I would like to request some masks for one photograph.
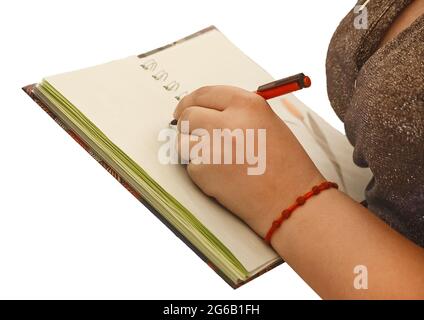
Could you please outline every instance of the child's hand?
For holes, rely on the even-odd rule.
[[[246,129],[254,129],[255,138],[254,155],[262,158],[258,159],[258,164],[262,161],[265,166],[263,174],[259,175],[249,175],[247,169],[255,166],[246,162],[242,164],[235,164],[236,138],[230,139],[226,146],[233,147],[233,153],[232,164],[195,164],[199,159],[191,158],[187,168],[188,173],[194,182],[208,195],[214,198],[238,216],[254,229],[259,235],[264,236],[274,219],[300,195],[310,190],[312,186],[323,181],[324,179],[295,137],[281,119],[274,113],[265,100],[256,94],[235,87],[223,86],[213,86],[200,88],[182,99],[176,109],[174,115],[180,129],[183,121],[188,121],[190,134],[197,134],[202,142],[207,142],[205,132],[209,133],[210,143],[213,139],[213,129],[242,129],[246,139]],[[223,160],[221,156],[225,150],[224,139],[220,139],[223,147],[219,150],[213,150],[208,143],[202,144],[208,146],[206,151],[211,163],[215,152],[215,158]],[[266,142],[261,155],[257,152],[262,150],[258,144],[258,129],[266,129]],[[202,133],[192,131],[199,128],[206,129]],[[199,142],[190,142],[190,151],[195,145]],[[182,145],[179,150],[181,156]]]

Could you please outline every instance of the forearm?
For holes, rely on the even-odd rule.
[[[294,212],[290,219],[284,222],[274,235],[271,244],[290,266],[323,298],[424,298],[424,249],[417,246],[393,230],[382,221],[365,208],[338,190],[333,189],[322,192],[319,196],[311,198],[305,205]],[[368,273],[368,290],[355,290],[354,281],[355,277],[354,268],[359,265],[366,266]]]
[[[309,200],[292,214],[291,218],[284,222],[272,238],[272,245],[289,264],[324,298],[359,298],[424,297],[424,250],[397,233],[367,210],[337,190],[326,190]],[[219,165],[197,164],[194,160],[187,165],[187,171],[193,181],[208,195],[214,198],[244,221],[263,237],[278,214],[300,195],[324,180],[315,165],[292,132],[261,97],[249,91],[227,86],[213,86],[201,88],[183,98],[179,103],[174,114],[179,124],[186,120],[190,122],[191,135],[195,135],[196,129],[208,128],[210,133],[215,128],[266,130],[266,171],[261,175],[248,175],[248,165]],[[354,268],[360,264],[368,268],[368,290],[356,290],[354,284]],[[207,150],[207,154],[221,158],[227,147],[232,148],[234,139],[219,150]],[[191,145],[190,159],[199,160],[198,155],[192,155]]]

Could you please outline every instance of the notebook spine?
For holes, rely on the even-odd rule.
[[[158,69],[158,62],[154,59],[148,59],[139,65],[143,70],[151,73],[151,77],[156,81],[162,84],[163,89],[173,94],[174,94],[174,98],[179,102],[189,92],[180,90],[180,82],[173,80],[169,80],[169,75],[167,71],[163,69]]]

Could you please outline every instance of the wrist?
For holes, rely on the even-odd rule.
[[[271,239],[270,245],[283,256],[289,255],[293,252],[298,251],[297,241],[301,238],[309,238],[308,230],[314,229],[316,230],[322,225],[332,224],[323,219],[328,215],[324,214],[327,212],[333,211],[334,204],[339,201],[340,197],[344,198],[345,196],[342,192],[333,188],[325,190],[316,196],[310,198],[304,205],[300,207],[291,215],[290,219],[285,220],[283,224],[275,231]]]
[[[245,221],[249,226],[263,238],[264,238],[275,220],[281,216],[282,211],[286,209],[294,203],[298,197],[303,195],[311,190],[315,186],[325,181],[325,179],[318,171],[312,175],[311,174],[309,179],[301,181],[297,181],[295,185],[291,185],[287,183],[283,183],[279,184],[278,188],[275,188],[273,194],[268,199],[263,211],[254,215],[251,221]]]

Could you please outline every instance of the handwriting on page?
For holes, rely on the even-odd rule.
[[[168,79],[169,73],[162,69],[157,72],[156,71],[158,64],[155,60],[156,59],[149,59],[139,65],[143,68],[143,70],[153,73],[152,74],[152,78],[157,81],[164,83],[163,87],[166,91],[173,92],[179,91],[180,87],[180,83],[174,80],[170,81]],[[178,101],[180,101],[184,96],[188,94],[188,92],[187,91],[183,91],[173,97]]]

